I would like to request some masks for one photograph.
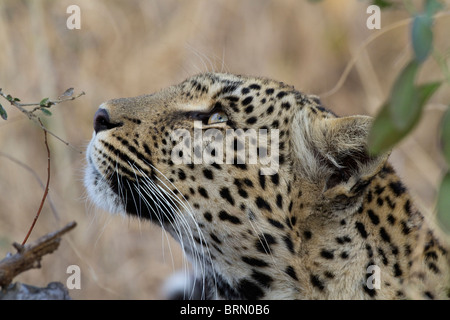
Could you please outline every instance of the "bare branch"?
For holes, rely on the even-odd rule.
[[[76,227],[76,222],[71,222],[61,229],[43,236],[31,244],[23,246],[17,243],[12,244],[17,249],[17,253],[7,257],[0,261],[0,287],[7,288],[16,276],[23,272],[33,268],[40,268],[40,261],[44,255],[54,252],[59,246],[61,236]]]
[[[50,177],[50,171],[51,173],[50,166],[51,162],[50,151],[48,144],[47,137],[47,133],[44,129],[44,140],[47,152],[48,159],[47,168],[47,180],[46,185],[42,199],[39,208],[37,212],[30,228],[27,234],[22,243],[22,247],[26,242],[34,227],[41,212],[46,198],[48,194],[49,189]],[[39,123],[42,125],[42,121],[38,118]]]

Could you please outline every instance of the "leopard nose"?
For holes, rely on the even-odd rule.
[[[105,109],[98,109],[94,116],[94,129],[96,133],[98,133],[102,131],[110,129],[111,127],[110,119],[108,113]]]

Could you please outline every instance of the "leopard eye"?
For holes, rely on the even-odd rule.
[[[212,114],[208,119],[207,124],[213,124],[226,122],[228,121],[228,117],[227,116],[224,112],[220,111]]]

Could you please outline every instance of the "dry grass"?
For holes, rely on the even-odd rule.
[[[179,81],[194,73],[212,70],[271,77],[293,85],[300,90],[316,94],[328,92],[336,84],[349,61],[356,55],[355,64],[339,91],[323,99],[324,103],[339,114],[374,114],[387,95],[396,75],[410,57],[407,24],[388,30],[388,26],[409,17],[405,11],[383,12],[381,31],[371,31],[366,28],[366,1],[348,0],[326,0],[319,4],[294,0],[258,1],[217,0],[89,1],[27,1],[8,0],[0,2],[0,86],[5,92],[31,102],[47,96],[56,97],[70,86],[88,94],[75,101],[55,107],[53,116],[45,119],[48,128],[80,149],[84,149],[91,135],[93,114],[101,102],[112,98],[149,93]],[[65,240],[56,254],[44,260],[42,269],[28,272],[17,279],[36,285],[44,285],[56,279],[65,283],[67,265],[78,264],[82,272],[82,289],[70,292],[74,298],[93,299],[137,299],[160,298],[159,288],[165,277],[182,266],[181,252],[177,244],[165,238],[160,229],[147,223],[110,216],[94,208],[87,202],[82,183],[84,156],[51,138],[52,174],[50,196],[57,211],[56,217],[47,203],[31,238],[35,238],[75,219],[79,225]],[[420,128],[393,152],[392,160],[399,172],[418,199],[418,204],[428,210],[432,208],[444,164],[438,150],[437,125],[444,109],[442,102],[450,101],[448,86],[440,89],[433,99]],[[8,159],[0,156],[0,258],[11,249],[10,242],[22,240],[39,206],[42,190],[31,174]],[[46,154],[41,131],[3,101],[9,113],[9,120],[0,122],[0,150],[26,163],[45,180],[46,174]],[[450,47],[450,15],[437,19],[435,42],[439,50],[448,54]],[[67,30],[66,25],[66,9],[71,3],[81,6],[82,30]],[[442,78],[436,63],[430,59],[420,74],[423,80]],[[378,32],[386,31],[362,48],[364,41]]]

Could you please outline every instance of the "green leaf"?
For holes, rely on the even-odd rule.
[[[378,155],[388,151],[397,143],[401,140],[404,136],[400,130],[396,127],[391,118],[389,110],[390,109],[389,104],[385,104],[381,109],[374,121],[371,128],[368,139],[369,153],[373,155]]]
[[[376,5],[382,9],[387,8],[393,6],[393,3],[389,1],[383,0],[373,0],[372,4],[375,5]]]
[[[53,114],[47,109],[44,108],[40,109],[46,116],[50,116]]]
[[[450,165],[450,108],[445,114],[442,121],[441,128],[441,138],[443,153],[447,163]]]
[[[7,100],[11,102],[12,100],[13,102],[13,97],[12,96],[8,94],[6,98]]]
[[[412,26],[412,44],[416,60],[420,63],[426,60],[430,52],[432,47],[433,37],[432,26],[433,22],[432,17],[425,14],[421,14],[416,16],[413,21]]]
[[[450,176],[450,172],[447,172],[442,181],[440,187],[438,195],[437,208],[437,219],[442,229],[447,232],[450,232]]]
[[[0,103],[0,115],[3,120],[7,120],[7,113],[6,111]]]
[[[425,7],[425,12],[429,17],[433,16],[436,12],[444,8],[444,6],[440,1],[436,0],[426,0]]]
[[[49,99],[50,98],[45,98],[41,100],[39,104],[41,104],[39,105],[43,107],[47,106]]]
[[[399,128],[392,117],[390,111],[392,107],[388,101],[382,108],[374,121],[368,138],[369,150],[370,154],[377,155],[386,152],[391,149],[409,133],[410,133],[420,120],[424,106],[428,100],[434,93],[438,89],[441,84],[440,82],[435,82],[424,84],[414,88],[417,98],[414,103],[418,107],[414,113],[407,119],[409,119],[404,128]]]
[[[389,104],[388,104],[390,113],[392,116],[393,124],[401,130],[405,129],[407,125],[411,122],[411,119],[415,117],[415,110],[411,110],[412,108],[417,109],[414,104],[417,99],[417,93],[414,86],[415,77],[419,68],[419,63],[413,60],[405,67],[397,78],[392,89]]]

